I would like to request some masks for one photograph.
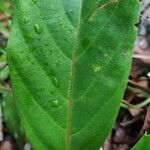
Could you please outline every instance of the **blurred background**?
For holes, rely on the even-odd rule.
[[[139,23],[136,25],[138,29],[138,34],[134,46],[133,61],[128,83],[121,105],[119,113],[113,128],[110,134],[101,149],[106,150],[129,150],[140,139],[142,135],[146,133],[150,133],[150,0],[142,0],[141,3],[141,17]],[[25,135],[20,122],[13,100],[12,95],[10,78],[8,65],[6,57],[6,46],[8,38],[9,38],[12,15],[12,0],[0,0],[0,150],[30,150],[32,146],[28,142]]]

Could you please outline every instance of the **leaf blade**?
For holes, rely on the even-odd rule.
[[[144,149],[145,150],[149,150],[150,146],[150,136],[148,135],[144,135],[140,140],[133,148],[133,150],[140,150]]]
[[[136,33],[134,28],[134,24],[137,19],[137,13],[139,9],[139,5],[137,1],[131,1],[132,5],[127,1],[121,0],[98,12],[98,8],[109,2],[105,0],[101,1],[96,0],[87,2],[79,0],[75,3],[73,0],[63,1],[55,1],[51,0],[37,1],[36,4],[30,0],[25,1],[21,0],[15,0],[15,11],[13,29],[8,46],[8,57],[13,85],[14,95],[19,112],[29,139],[36,149],[42,149],[71,150],[98,149],[111,128],[113,122],[120,105],[119,102],[126,84],[129,71],[129,67],[131,62],[131,50]],[[112,110],[108,109],[110,105],[114,108]],[[104,118],[110,117],[110,121]],[[39,141],[39,136],[43,140]],[[123,55],[127,52],[128,56]],[[39,129],[42,125],[43,129]],[[49,143],[46,139],[50,139]],[[129,16],[133,13],[132,17]],[[118,70],[114,68],[119,68]]]

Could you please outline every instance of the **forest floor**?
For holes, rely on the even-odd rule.
[[[128,83],[121,106],[119,113],[111,133],[106,140],[103,146],[102,150],[128,150],[140,139],[142,135],[146,133],[150,133],[150,20],[150,8],[146,3],[143,7],[140,23],[137,25],[139,29],[139,33],[136,39],[134,47],[133,61],[129,79]],[[6,92],[11,92],[11,87],[9,71],[7,62],[6,58],[6,54],[5,50],[10,31],[11,17],[11,3],[7,0],[1,0],[0,3],[1,7],[0,8],[0,99],[1,107],[4,100],[4,96]],[[12,134],[8,127],[9,126],[6,122],[5,117],[2,112],[4,112],[0,108],[0,150],[18,150],[17,140],[16,136]],[[22,143],[26,144],[26,138],[24,138]],[[146,19],[146,24],[144,23]]]

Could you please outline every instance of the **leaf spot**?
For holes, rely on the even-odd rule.
[[[100,65],[94,65],[92,66],[94,73],[98,73],[100,71],[101,67]]]

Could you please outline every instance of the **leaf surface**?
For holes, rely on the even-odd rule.
[[[20,119],[17,113],[16,107],[12,97],[12,94],[4,93],[3,96],[2,106],[4,117],[5,122],[6,120],[6,124],[8,128],[12,135],[14,135],[14,136],[16,139],[18,145],[20,149],[22,149],[24,144],[24,131],[22,129]]]
[[[150,136],[148,135],[146,135],[142,137],[138,143],[134,146],[132,150],[149,150],[150,148]]]
[[[12,31],[9,41],[7,54],[11,73],[14,97],[20,117],[28,138],[36,150],[98,150],[111,129],[113,123],[119,108],[120,103],[126,84],[130,66],[133,43],[135,39],[136,31],[134,24],[137,22],[139,13],[139,2],[136,0],[41,0],[14,0],[14,13]]]

